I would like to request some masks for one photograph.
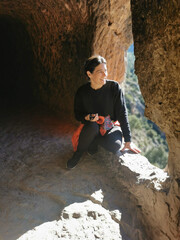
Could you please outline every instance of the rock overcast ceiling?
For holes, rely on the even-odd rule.
[[[14,20],[19,21],[23,26],[29,35],[31,40],[34,60],[33,62],[35,83],[35,95],[44,103],[57,110],[71,110],[73,95],[78,86],[85,81],[82,68],[85,59],[93,53],[101,54],[108,59],[108,66],[111,71],[109,73],[109,78],[114,79],[120,82],[123,80],[125,68],[124,63],[124,52],[132,42],[131,26],[130,7],[129,1],[63,1],[48,0],[44,1],[0,1],[0,16],[11,17],[11,23],[14,24]],[[23,39],[18,40],[23,42]]]

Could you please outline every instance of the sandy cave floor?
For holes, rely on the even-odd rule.
[[[13,240],[17,239],[28,231],[46,222],[51,221],[58,220],[64,208],[75,202],[79,203],[88,200],[93,193],[100,190],[103,192],[104,199],[102,205],[106,209],[112,211],[118,209],[123,213],[124,221],[130,223],[132,219],[133,212],[128,205],[127,200],[129,196],[123,191],[102,161],[90,156],[85,156],[82,162],[74,169],[69,171],[65,168],[67,159],[72,155],[71,135],[75,126],[69,122],[61,120],[53,115],[45,111],[32,111],[26,112],[18,112],[1,116],[0,121],[0,162],[1,166],[0,171],[0,240]]]

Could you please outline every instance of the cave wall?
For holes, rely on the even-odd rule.
[[[179,184],[180,174],[180,97],[180,88],[178,59],[179,55],[178,46],[178,39],[179,25],[180,23],[178,13],[178,0],[170,1],[166,0],[162,1],[146,0],[131,0],[132,8],[132,21],[135,52],[136,61],[135,64],[135,71],[138,78],[141,91],[145,101],[145,115],[159,126],[166,134],[169,150],[169,155],[168,166],[170,174],[175,177],[178,184]]]
[[[122,82],[124,78],[125,68],[125,63],[124,59],[125,53],[128,47],[132,42],[132,38],[130,10],[130,2],[126,0],[117,1],[113,0],[98,1],[70,0],[57,1],[53,0],[21,1],[6,0],[8,1],[0,1],[0,16],[8,17],[23,24],[30,38],[32,46],[33,64],[34,76],[33,74],[34,84],[33,93],[39,101],[48,106],[52,109],[58,112],[68,112],[69,114],[73,112],[73,97],[76,90],[82,83],[86,82],[84,75],[83,68],[84,60],[92,54],[96,53],[104,56],[108,60],[109,74],[109,78]]]

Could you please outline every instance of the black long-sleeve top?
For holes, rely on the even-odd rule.
[[[85,124],[87,121],[85,120],[85,116],[91,113],[93,114],[98,113],[99,116],[105,116],[103,117],[110,115],[111,120],[115,120],[114,121],[118,120],[120,124],[121,128],[125,141],[126,142],[130,142],[131,140],[131,134],[128,119],[127,111],[124,96],[119,84],[117,82],[110,80],[106,80],[106,83],[99,89],[95,90],[91,87],[90,82],[80,87],[77,91],[74,102],[74,108],[75,118]]]

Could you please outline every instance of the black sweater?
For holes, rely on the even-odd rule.
[[[115,121],[118,120],[120,124],[125,141],[126,142],[130,142],[131,140],[131,136],[130,129],[128,121],[127,111],[124,96],[119,84],[117,82],[110,80],[106,80],[106,83],[99,89],[95,90],[90,86],[90,82],[80,87],[77,91],[74,102],[74,108],[75,116],[77,120],[83,122],[81,123],[86,123],[85,116],[91,113],[96,114],[97,112],[99,116],[105,116],[103,117],[110,115],[110,118]]]

